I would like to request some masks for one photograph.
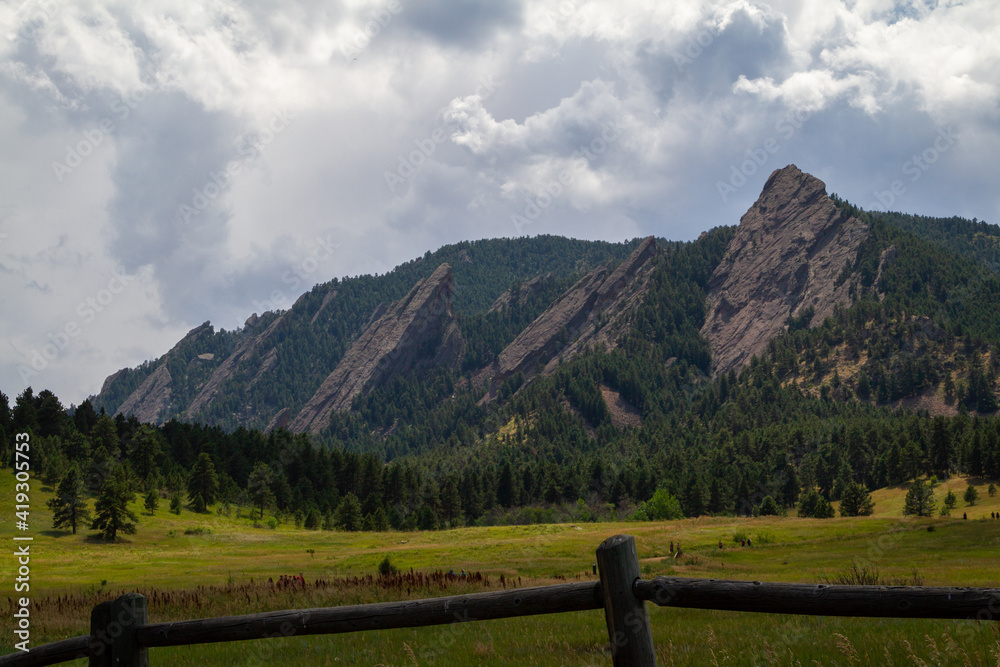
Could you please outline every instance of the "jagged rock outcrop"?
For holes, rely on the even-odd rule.
[[[143,381],[143,383],[122,404],[115,413],[115,417],[119,414],[136,417],[140,422],[149,423],[159,423],[165,411],[169,406],[172,394],[171,388],[172,378],[165,362]]]
[[[567,361],[589,345],[600,343],[613,347],[630,313],[640,303],[658,247],[653,237],[648,237],[611,273],[605,268],[597,269],[584,276],[523,331],[499,355],[496,362],[476,376],[475,383],[488,386],[487,400],[493,399],[496,389],[503,380],[520,372],[527,378],[541,372],[552,372],[561,359]]]
[[[142,423],[160,423],[171,402],[172,394],[172,378],[167,367],[167,362],[176,356],[182,347],[199,339],[206,335],[211,336],[214,331],[211,323],[207,321],[192,329],[163,357],[163,361],[117,409],[114,415],[134,416]],[[102,391],[106,390],[124,370],[106,378]]]
[[[290,408],[286,407],[279,411],[271,420],[265,429],[265,433],[269,433],[274,430],[280,428],[287,428],[294,416],[294,411]]]
[[[283,312],[273,320],[261,333],[244,338],[234,352],[217,367],[185,412],[185,417],[190,420],[197,420],[198,413],[211,403],[223,386],[236,372],[241,362],[250,356],[270,338],[273,333],[281,324],[285,316]],[[255,325],[259,319],[255,315],[246,321],[249,327]]]
[[[412,369],[418,362],[453,363],[460,359],[464,345],[451,308],[452,273],[450,264],[442,264],[429,277],[418,282],[404,298],[389,305],[379,317],[368,325],[306,405],[287,427],[293,432],[319,432],[328,425],[332,412],[349,410],[355,396],[368,392],[394,375]]]
[[[325,295],[320,307],[312,317],[310,323],[315,324],[317,320],[329,304],[338,294],[338,290],[335,288],[330,288],[326,295]]]
[[[710,279],[706,320],[701,331],[711,344],[714,374],[738,368],[765,349],[768,342],[785,328],[789,318],[803,316],[809,307],[814,310],[809,326],[817,326],[832,313],[836,304],[851,305],[850,293],[854,278],[840,275],[846,265],[853,265],[860,245],[869,233],[867,225],[843,212],[827,195],[822,181],[790,165],[772,173],[756,203],[743,216],[722,260]]]
[[[100,394],[107,395],[111,390],[111,388],[120,377],[127,373],[129,369],[123,368],[106,377],[101,389]]]
[[[895,261],[897,254],[895,245],[890,245],[881,252],[874,283],[874,287],[880,301],[884,300],[886,296],[882,289],[882,280],[885,269]]]

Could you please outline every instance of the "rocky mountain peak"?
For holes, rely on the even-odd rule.
[[[828,197],[823,181],[791,165],[771,173],[758,199],[743,216],[722,260],[710,279],[706,321],[701,332],[709,340],[713,353],[713,371],[717,373],[740,367],[765,349],[768,342],[785,328],[790,317],[802,317],[811,308],[810,326],[817,326],[832,313],[836,304],[850,305],[852,278],[843,279],[842,271],[853,266],[859,246],[869,233],[868,226],[855,218],[847,215]]]
[[[318,432],[328,425],[332,412],[349,410],[355,396],[370,391],[396,374],[408,371],[421,361],[448,365],[458,361],[464,344],[451,308],[452,280],[452,267],[446,263],[441,265],[427,278],[419,281],[405,297],[378,311],[318,390],[288,426],[289,430]]]

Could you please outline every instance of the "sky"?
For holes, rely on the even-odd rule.
[[[737,224],[773,170],[792,163],[823,180],[829,190],[864,208],[1000,221],[1000,14],[995,1],[783,0],[692,1],[636,0],[351,0],[344,2],[94,2],[90,0],[15,0],[0,4],[0,389],[12,399],[27,387],[52,389],[67,406],[98,392],[109,373],[161,356],[190,329],[208,320],[227,331],[241,326],[251,313],[289,307],[301,293],[331,278],[386,271],[429,250],[462,240],[547,234],[618,241],[649,235],[689,241],[714,226]]]

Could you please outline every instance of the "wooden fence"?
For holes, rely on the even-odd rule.
[[[60,641],[0,657],[0,666],[43,666],[88,657],[91,667],[146,667],[150,648],[447,624],[604,608],[613,664],[617,666],[656,667],[656,658],[645,602],[674,607],[808,615],[989,620],[1000,618],[1000,588],[847,586],[751,582],[663,577],[643,581],[633,537],[619,534],[604,541],[596,550],[600,581],[576,583],[419,600],[301,610],[293,610],[165,623],[147,623],[147,600],[134,592],[98,605],[92,610],[90,635]]]

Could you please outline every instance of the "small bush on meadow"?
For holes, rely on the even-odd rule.
[[[378,571],[381,576],[386,576],[393,575],[398,573],[398,568],[391,562],[390,558],[387,554],[378,565]]]

